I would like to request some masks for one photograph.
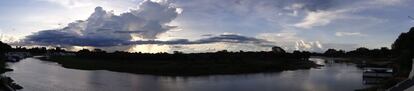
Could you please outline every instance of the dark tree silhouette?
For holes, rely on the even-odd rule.
[[[215,52],[195,53],[185,53],[178,51],[174,51],[172,54],[163,52],[157,53],[134,53],[119,51],[109,53],[100,49],[89,50],[87,49],[83,49],[77,52],[73,52],[77,54],[73,56],[52,55],[49,59],[44,60],[54,61],[59,63],[66,67],[82,69],[105,69],[115,71],[149,74],[164,75],[200,75],[223,74],[234,74],[258,72],[270,72],[286,70],[301,69],[305,69],[320,66],[308,60],[311,53],[306,51],[296,51],[292,53],[288,53],[279,47],[273,47],[271,51],[242,51],[236,52],[224,50]],[[58,51],[50,51],[53,52],[60,52]]]
[[[341,50],[338,51],[334,49],[329,49],[323,53],[325,54],[323,55],[330,57],[338,57],[345,56],[345,51]]]
[[[13,48],[9,45],[0,41],[0,73],[3,73],[7,71],[6,66],[7,66],[5,62],[5,55],[3,55],[7,52],[11,51],[12,49]]]
[[[283,54],[287,52],[286,51],[280,47],[276,46],[275,46],[273,47],[272,48],[272,52],[277,53]]]
[[[409,32],[405,33],[402,33],[392,45],[392,49],[394,52],[395,53],[399,55],[396,61],[399,64],[397,68],[398,74],[396,75],[403,77],[408,77],[409,73],[412,68],[412,61],[414,54],[414,27],[412,27]]]

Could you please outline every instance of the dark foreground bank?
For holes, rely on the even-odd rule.
[[[205,75],[228,74],[242,74],[264,72],[275,72],[287,70],[307,69],[320,66],[311,61],[291,58],[282,58],[271,60],[223,60],[201,61],[193,61],[155,60],[148,61],[136,60],[125,60],[105,59],[85,58],[73,56],[56,56],[47,58],[43,57],[39,59],[56,62],[62,65],[63,67],[68,68],[88,70],[107,70],[119,72],[124,72],[142,74],[158,75],[171,76],[198,76]]]

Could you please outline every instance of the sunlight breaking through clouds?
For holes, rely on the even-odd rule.
[[[101,7],[96,7],[94,13],[85,21],[80,20],[72,23],[68,24],[68,26],[62,29],[52,30],[47,30],[41,31],[29,36],[24,40],[30,43],[37,43],[54,44],[58,45],[67,41],[69,45],[71,42],[75,42],[80,39],[90,43],[95,42],[95,43],[104,42],[111,42],[108,44],[114,44],[125,42],[132,40],[133,36],[137,36],[141,38],[148,39],[156,39],[158,35],[176,27],[167,25],[170,22],[175,19],[178,15],[177,8],[173,7],[168,3],[158,3],[149,1],[145,1],[140,4],[138,10],[131,10],[130,12],[124,13],[120,15],[116,15],[111,12],[106,11]]]
[[[6,21],[13,21],[5,24],[0,23],[1,31],[5,31],[13,33],[12,35],[26,36],[21,43],[14,43],[16,44],[58,46],[90,46],[94,47],[121,46],[125,46],[124,50],[136,45],[166,45],[171,46],[215,44],[222,44],[231,43],[236,44],[255,45],[253,49],[259,49],[274,46],[280,46],[288,50],[301,50],[320,51],[324,50],[332,44],[348,49],[361,42],[361,44],[374,44],[364,42],[380,42],[384,44],[392,42],[390,39],[395,37],[400,31],[384,31],[387,30],[403,30],[408,20],[401,19],[401,15],[410,15],[409,12],[400,12],[409,9],[408,3],[413,2],[406,0],[290,0],[182,0],[32,0],[38,3],[44,3],[46,6],[40,8],[51,8],[51,10],[38,15],[37,11],[43,11],[43,9],[37,10],[32,14],[24,9],[20,11],[25,13],[12,13],[18,16],[27,15],[22,18],[11,18]],[[380,39],[375,40],[363,39],[362,37],[369,35],[375,37],[380,36]],[[363,45],[367,47],[376,47],[385,45]],[[189,48],[188,51],[195,48],[183,47],[179,49]],[[26,24],[17,24],[16,22],[23,22]],[[18,27],[18,31],[14,31],[14,27]],[[387,13],[382,16],[377,13]],[[100,8],[92,9],[98,6],[102,6]],[[235,34],[222,34],[227,32]],[[348,47],[342,45],[353,45]],[[94,13],[88,17],[89,13]],[[19,7],[13,9],[19,10]],[[74,20],[80,21],[70,22]]]

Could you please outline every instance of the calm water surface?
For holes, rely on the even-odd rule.
[[[100,70],[89,71],[85,70],[69,69],[61,67],[60,65],[53,62],[40,61],[39,59],[29,58],[16,63],[10,64],[11,68],[15,70],[6,74],[12,77],[16,82],[24,87],[23,91],[276,91],[274,90],[283,91],[350,91],[356,89],[363,88],[364,86],[362,82],[362,71],[351,64],[328,63],[323,67],[318,69],[302,70],[288,71],[272,73],[264,73],[241,75],[221,75],[213,76],[191,77],[169,77],[145,75],[115,72]],[[320,64],[325,64],[323,59],[315,58],[310,59],[313,60]]]

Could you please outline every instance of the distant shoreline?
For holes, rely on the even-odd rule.
[[[322,66],[308,60],[303,60],[292,58],[279,58],[276,60],[249,60],[251,61],[242,60],[238,61],[234,60],[212,61],[162,61],[158,60],[146,61],[123,60],[123,61],[111,59],[106,59],[108,60],[89,58],[84,58],[73,56],[56,56],[48,58],[42,56],[37,58],[46,61],[56,62],[66,68],[86,70],[106,70],[118,72],[122,72],[139,74],[143,74],[165,76],[197,76],[216,75],[239,74],[259,73],[276,72],[284,71],[289,70],[308,69],[317,67]]]

